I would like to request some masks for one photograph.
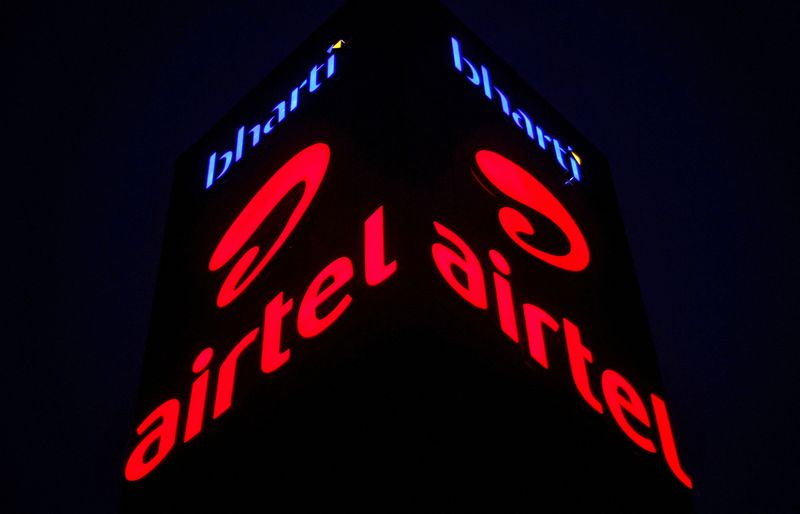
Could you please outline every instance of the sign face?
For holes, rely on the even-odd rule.
[[[388,16],[366,2],[347,4],[178,161],[134,430],[122,471],[126,484],[122,505],[126,512],[363,509],[536,509],[568,511],[591,508],[611,512],[688,511],[692,478],[680,457],[680,438],[671,421],[606,159],[441,6],[404,7]]]

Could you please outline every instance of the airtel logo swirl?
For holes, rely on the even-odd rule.
[[[582,233],[569,213],[557,199],[531,174],[515,163],[499,154],[488,150],[480,150],[475,157],[479,169],[488,180],[504,194],[540,213],[555,223],[565,235],[570,245],[570,251],[564,255],[555,255],[536,248],[525,242],[519,235],[533,235],[534,228],[525,216],[516,209],[509,207],[501,208],[498,215],[501,225],[510,238],[526,252],[551,265],[569,271],[578,272],[583,270],[588,266],[590,259],[588,246]]]
[[[278,204],[292,189],[301,184],[305,187],[301,198],[278,237],[257,265],[247,274],[260,252],[260,247],[256,245],[249,248],[236,262],[221,286],[216,302],[218,307],[225,307],[238,297],[255,279],[281,247],[304,215],[324,178],[330,159],[330,149],[325,143],[316,143],[299,152],[278,170],[262,187],[240,213],[218,244],[211,257],[208,268],[213,272],[220,270],[241,250]]]

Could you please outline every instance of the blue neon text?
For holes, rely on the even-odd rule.
[[[320,72],[325,69],[325,79],[331,78],[334,74],[336,69],[335,53],[333,48],[340,48],[333,45],[328,51],[329,55],[324,63],[312,67],[307,77],[296,87],[291,90],[288,101],[282,99],[270,112],[270,117],[262,123],[257,123],[248,129],[244,125],[238,128],[236,135],[235,149],[223,152],[220,156],[216,151],[209,156],[205,188],[208,189],[218,180],[229,171],[233,163],[240,161],[244,154],[247,140],[250,147],[255,147],[260,143],[262,136],[270,133],[292,112],[298,108],[300,101],[300,92],[306,87],[309,93],[313,93],[318,90],[324,80]]]
[[[482,86],[484,94],[489,100],[493,100],[496,93],[501,108],[504,114],[512,119],[519,128],[525,131],[526,135],[544,151],[551,151],[561,168],[571,174],[568,182],[581,181],[580,159],[569,145],[565,146],[556,138],[546,134],[544,130],[533,122],[528,114],[520,108],[513,109],[508,96],[500,89],[492,85],[489,71],[484,65],[480,65],[480,70],[468,59],[461,53],[461,45],[455,37],[451,37],[453,59],[456,70],[464,74],[470,83],[476,86]]]

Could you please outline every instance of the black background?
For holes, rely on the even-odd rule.
[[[447,2],[455,13],[609,157],[670,401],[672,418],[683,434],[681,454],[696,482],[695,503],[698,512],[790,512],[798,503],[792,488],[797,478],[795,342],[791,328],[796,304],[793,241],[797,216],[792,208],[796,103],[791,75],[796,49],[797,8],[773,2],[756,7],[730,4],[723,10],[663,2],[645,7],[579,3],[557,4]],[[13,90],[6,97],[6,194],[8,300],[12,322],[6,338],[4,438],[12,511],[111,511],[116,506],[123,449],[133,424],[132,410],[153,293],[174,160],[335,9],[336,3],[294,2],[290,5],[162,6],[138,4],[132,9],[41,6],[37,11],[4,17],[13,38],[5,75]]]

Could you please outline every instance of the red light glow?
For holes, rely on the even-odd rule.
[[[667,464],[678,479],[690,489],[693,483],[680,465],[665,404],[657,395],[651,393],[655,426],[640,395],[629,381],[613,369],[603,371],[600,380],[605,407],[591,388],[593,353],[583,344],[578,326],[564,316],[560,324],[548,312],[530,303],[521,303],[525,334],[520,334],[511,265],[504,255],[493,249],[488,249],[492,291],[488,291],[481,259],[457,233],[433,220],[434,231],[441,239],[431,245],[433,264],[453,291],[472,306],[487,311],[492,293],[500,330],[515,343],[520,343],[520,336],[526,337],[529,356],[545,369],[549,367],[546,334],[554,344],[563,339],[552,337],[562,327],[571,376],[578,393],[594,411],[603,414],[606,407],[622,432],[644,451],[656,453],[655,439],[643,435],[644,430],[657,431]],[[289,238],[317,194],[330,162],[330,148],[321,142],[301,150],[274,173],[243,208],[217,244],[207,265],[213,273],[233,263],[219,290],[215,303],[221,308],[230,304],[248,288]],[[210,379],[214,349],[206,348],[197,355],[191,367],[194,376],[189,395],[183,442],[188,442],[202,432],[210,383],[215,385],[213,420],[231,409],[240,357],[261,338],[260,370],[266,374],[275,372],[290,361],[292,339],[283,340],[285,322],[293,331],[294,320],[286,321],[294,306],[294,300],[280,290],[266,303],[263,312],[263,325],[249,330],[226,354],[219,365],[216,382]],[[475,156],[480,171],[501,193],[547,218],[562,232],[570,246],[565,255],[552,254],[528,244],[522,237],[534,235],[534,229],[527,217],[513,207],[503,206],[497,211],[501,227],[516,245],[540,261],[567,271],[579,272],[587,268],[591,258],[586,240],[570,213],[531,173],[497,153],[482,149]],[[345,288],[355,276],[354,260],[342,255],[325,266],[308,284],[296,308],[296,335],[306,339],[320,336],[342,317],[354,300]],[[125,465],[125,478],[130,481],[140,480],[160,464],[175,445],[182,404],[174,397],[157,406],[135,430],[141,438]],[[364,221],[363,234],[364,279],[368,287],[378,286],[397,272],[397,260],[387,262],[383,206],[379,207]],[[281,231],[266,252],[251,241],[272,212],[293,190],[302,186],[302,194]],[[354,287],[353,294],[359,297],[361,290]]]
[[[257,328],[250,331],[232,350],[224,360],[220,368],[214,407],[213,418],[217,418],[230,408],[232,401],[238,360],[240,356],[256,339],[259,329]]]
[[[352,261],[346,257],[342,257],[332,262],[315,277],[305,294],[300,304],[297,321],[298,333],[305,338],[310,338],[318,335],[325,330],[343,314],[352,301],[352,297],[348,294],[344,295],[330,312],[320,318],[318,310],[321,305],[353,278]]]
[[[593,358],[590,350],[582,344],[580,333],[577,327],[569,319],[564,318],[563,323],[570,367],[575,385],[581,395],[591,407],[599,413],[603,413],[603,406],[596,398],[592,392],[590,387],[588,374],[587,363],[592,363]]]
[[[393,274],[397,268],[397,260],[387,264],[385,262],[384,215],[383,206],[381,206],[365,221],[365,277],[366,283],[370,286],[374,286],[380,284]]]
[[[180,402],[176,399],[170,399],[159,406],[142,422],[136,430],[137,435],[141,435],[156,422],[160,420],[160,424],[143,438],[132,452],[126,464],[124,475],[128,481],[135,481],[142,478],[160,464],[175,444],[180,410]],[[148,461],[144,458],[153,444],[157,444],[157,451]]]
[[[217,419],[231,408],[240,358],[257,340],[262,329],[260,366],[263,373],[272,373],[286,364],[290,359],[291,351],[283,340],[284,321],[293,308],[294,301],[280,291],[265,306],[262,326],[251,330],[236,344],[232,347],[219,366],[214,400],[213,419]],[[309,338],[320,335],[342,316],[354,299],[346,293],[332,306],[327,305],[354,277],[354,262],[348,257],[339,257],[319,272],[306,289],[297,312],[297,330],[300,337]],[[152,471],[174,447],[179,418],[181,414],[179,401],[173,399],[161,405],[149,415],[136,431],[140,436],[158,421],[163,421],[139,442],[129,458],[125,471],[128,481],[138,480]],[[397,261],[385,262],[384,210],[382,205],[368,217],[364,224],[364,277],[368,286],[375,286],[385,281],[397,271]],[[209,369],[214,353],[213,349],[207,348],[199,353],[192,364],[192,370],[197,376],[191,386],[189,405],[186,414],[186,428],[183,440],[188,442],[203,430],[209,384]],[[151,448],[157,444],[155,455],[146,461],[145,456],[152,453]],[[248,239],[238,239],[236,244],[243,245]],[[252,209],[252,200],[243,212]],[[223,239],[233,233],[230,229]],[[256,246],[248,252],[259,250]],[[244,219],[241,214],[236,220]]]
[[[510,283],[503,275],[508,276],[511,271],[510,266],[505,258],[498,252],[494,250],[490,250],[489,255],[491,260],[495,267],[499,272],[493,272],[493,281],[495,289],[501,330],[515,343],[519,343],[519,336]]]
[[[198,355],[193,364],[192,369],[194,373],[202,373],[193,383],[191,391],[184,437],[184,442],[188,441],[201,431],[203,423],[209,378],[209,372],[205,369],[209,364],[213,356],[213,349],[207,347]]]
[[[542,309],[532,304],[523,304],[523,312],[525,323],[530,356],[540,364],[543,368],[547,369],[549,365],[545,343],[543,326],[547,326],[551,331],[558,331],[559,325],[555,319]]]
[[[290,357],[290,349],[281,350],[281,338],[283,322],[284,317],[291,311],[293,304],[293,299],[283,302],[283,292],[281,292],[265,307],[264,316],[264,331],[262,343],[262,347],[261,368],[264,373],[269,373],[278,369],[286,363]]]
[[[437,242],[432,245],[432,253],[435,264],[447,284],[461,297],[474,306],[487,309],[485,284],[481,265],[475,253],[466,242],[451,230],[434,221],[436,232],[456,247],[458,252],[453,251],[449,246]],[[602,374],[601,383],[604,398],[611,415],[625,435],[645,451],[652,453],[657,452],[653,440],[639,433],[631,424],[629,416],[636,420],[645,428],[652,429],[647,409],[635,388],[621,374],[607,368]],[[593,361],[593,353],[583,344],[578,327],[567,318],[563,318],[564,339],[572,378],[577,391],[590,407],[600,414],[604,414],[604,406],[592,391],[589,366]],[[510,281],[505,278],[511,276],[511,268],[507,260],[497,251],[489,250],[489,259],[494,267],[493,274],[500,330],[518,343],[515,312]],[[531,303],[523,303],[522,308],[530,355],[546,370],[549,366],[544,326],[548,327],[552,332],[558,332],[560,325],[549,313]],[[680,465],[665,405],[657,395],[651,395],[659,437],[669,467],[684,485],[691,488],[693,484]],[[454,270],[461,271],[460,276],[466,276],[466,285],[455,276]]]
[[[661,398],[654,394],[651,394],[651,399],[653,406],[661,444],[667,464],[675,476],[688,488],[692,488],[693,484],[691,479],[682,468],[678,457],[672,430],[665,404]]]
[[[492,151],[482,150],[476,153],[476,161],[480,170],[489,181],[503,193],[518,202],[540,213],[556,224],[566,237],[571,248],[566,255],[555,255],[533,247],[522,239],[520,235],[533,235],[534,229],[530,222],[522,213],[511,207],[502,207],[499,212],[500,224],[511,239],[526,252],[551,265],[566,270],[576,272],[581,271],[588,266],[590,259],[588,246],[582,233],[569,213],[550,191],[530,173],[510,160]]]
[[[226,307],[243,292],[260,273],[285,242],[308,208],[320,185],[327,169],[330,157],[330,149],[325,143],[317,143],[306,148],[295,155],[274,174],[255,195],[241,212],[222,238],[213,253],[209,263],[209,271],[217,271],[227,264],[244,246],[283,198],[298,185],[304,184],[303,194],[280,234],[261,260],[255,265],[250,273],[245,276],[247,272],[253,265],[260,250],[259,246],[250,247],[235,264],[222,284],[217,299],[217,307]]]
[[[650,421],[643,402],[633,386],[623,377],[615,371],[608,369],[602,374],[602,388],[607,405],[612,416],[623,431],[631,440],[647,452],[655,453],[656,449],[652,441],[638,433],[630,424],[625,414],[628,413],[636,419],[646,427],[650,428]]]
[[[464,299],[474,306],[480,309],[487,309],[488,305],[483,271],[477,257],[462,239],[443,225],[434,221],[434,227],[437,233],[452,243],[461,253],[460,255],[444,244],[436,243],[432,245],[432,253],[434,261],[443,277],[452,288]],[[467,285],[463,285],[453,273],[455,267],[466,273]]]

